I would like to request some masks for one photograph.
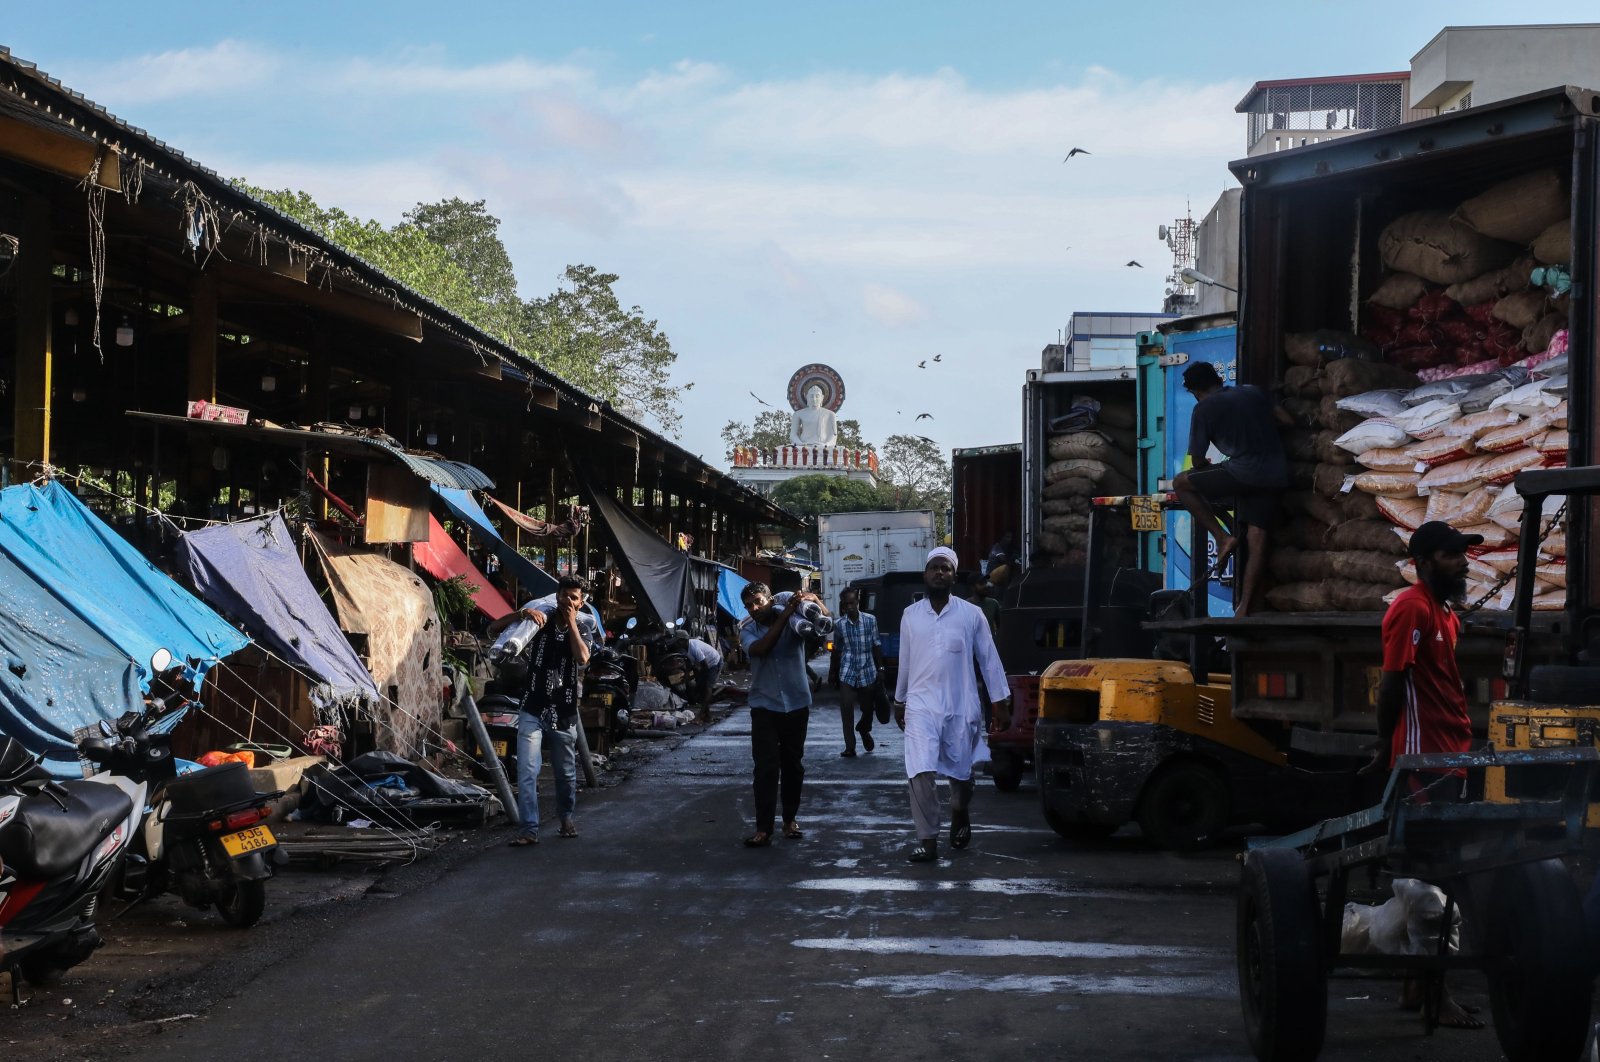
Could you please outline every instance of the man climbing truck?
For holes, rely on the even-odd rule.
[[[1438,518],[1483,542],[1473,547],[1457,657],[1475,741],[1490,737],[1490,707],[1500,701],[1495,731],[1536,743],[1533,720],[1557,717],[1504,704],[1507,631],[1538,701],[1581,705],[1594,696],[1555,696],[1549,665],[1593,662],[1600,651],[1600,581],[1588,543],[1599,511],[1592,500],[1565,506],[1557,493],[1525,499],[1512,485],[1519,472],[1600,463],[1595,409],[1597,221],[1593,204],[1600,200],[1600,93],[1568,87],[1232,164],[1241,184],[1241,282],[1236,379],[1279,397],[1298,423],[1285,437],[1290,479],[1283,519],[1269,542],[1262,608],[1242,618],[1209,616],[1206,594],[1163,591],[1167,617],[1146,623],[1176,665],[1085,658],[1056,666],[1043,676],[1035,764],[1048,819],[1061,831],[1105,830],[1137,818],[1164,845],[1202,844],[1232,823],[1268,822],[1280,811],[1306,821],[1332,814],[1315,803],[1340,797],[1340,783],[1322,770],[1371,758],[1384,608],[1417,574],[1405,561],[1410,535]],[[1533,574],[1519,601],[1507,586],[1519,565]],[[1126,506],[1097,506],[1101,522],[1132,519]],[[1529,312],[1521,332],[1501,319],[1514,303]],[[1534,542],[1517,524],[1534,504]],[[1345,811],[1373,803],[1351,789]],[[1297,783],[1314,782],[1304,801]]]

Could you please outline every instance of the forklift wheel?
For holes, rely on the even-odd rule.
[[[1160,769],[1146,784],[1138,806],[1138,821],[1146,837],[1159,848],[1180,851],[1194,851],[1211,845],[1229,823],[1230,803],[1227,783],[1217,770],[1198,762],[1179,762]]]
[[[1257,1058],[1263,1062],[1300,1062],[1317,1058],[1325,1032],[1327,1009],[1326,971],[1319,950],[1319,905],[1312,877],[1303,858],[1295,850],[1267,848],[1246,853],[1237,911],[1236,954],[1239,986],[1247,1035]]]
[[[1494,1026],[1500,1045],[1510,1062],[1579,1057],[1585,1043],[1590,1019],[1592,974],[1587,961],[1585,925],[1580,897],[1565,866],[1557,859],[1506,866],[1496,872],[1484,917],[1485,951],[1491,962],[1487,969]]]

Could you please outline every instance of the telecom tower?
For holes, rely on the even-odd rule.
[[[1195,238],[1196,224],[1186,205],[1186,215],[1158,228],[1158,238],[1165,242],[1173,254],[1173,263],[1171,271],[1166,279],[1166,292],[1163,305],[1164,312],[1182,314],[1191,312],[1199,300],[1193,284],[1182,276],[1183,271],[1195,267]]]

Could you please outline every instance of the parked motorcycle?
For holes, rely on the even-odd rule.
[[[94,924],[99,895],[135,834],[145,806],[146,786],[128,779],[110,778],[57,782],[18,741],[0,737],[0,969],[10,973],[13,1006],[23,1003],[22,981],[38,986],[56,982],[66,971],[86,960],[103,942]]]
[[[163,696],[151,697],[144,712],[126,714],[114,724],[101,723],[101,736],[80,741],[80,753],[103,769],[103,775],[151,787],[147,811],[107,885],[109,895],[130,905],[172,891],[197,909],[214,906],[225,922],[240,929],[254,925],[263,915],[276,840],[266,821],[277,793],[257,794],[244,763],[232,762],[179,775],[168,734],[160,732],[160,725],[183,710],[190,702],[175,688]]]

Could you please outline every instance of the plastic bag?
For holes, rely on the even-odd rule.
[[[1522,448],[1527,445],[1529,440],[1545,432],[1548,425],[1546,417],[1536,416],[1522,420],[1518,420],[1505,427],[1484,432],[1476,441],[1479,450],[1488,453],[1506,452]]]
[[[1473,459],[1479,463],[1477,473],[1480,482],[1499,485],[1509,484],[1522,470],[1542,467],[1544,463],[1544,455],[1530,447],[1518,450],[1495,454]]]
[[[1476,488],[1485,481],[1481,470],[1484,458],[1475,456],[1441,465],[1431,469],[1420,478],[1419,486],[1427,491],[1441,490],[1463,492]]]
[[[1379,389],[1337,399],[1335,403],[1338,409],[1373,417],[1389,417],[1403,413],[1409,408],[1404,401],[1404,397],[1410,392],[1404,389]]]
[[[1369,494],[1401,498],[1416,497],[1418,482],[1421,477],[1415,472],[1383,472],[1369,471],[1356,476],[1354,483],[1355,488]]]
[[[1403,451],[1411,458],[1414,464],[1420,464],[1431,468],[1438,465],[1460,460],[1476,454],[1477,450],[1472,438],[1446,435],[1434,439],[1415,443]]]
[[[1408,448],[1395,447],[1393,448],[1379,448],[1361,452],[1356,459],[1357,463],[1369,470],[1407,472],[1415,471],[1416,459],[1411,456]]]
[[[1546,392],[1545,387],[1551,381],[1545,380],[1527,383],[1493,400],[1488,408],[1493,409],[1507,409],[1524,416],[1534,416],[1554,408],[1560,402],[1560,397]]]
[[[1334,440],[1334,445],[1353,455],[1374,449],[1399,447],[1408,441],[1408,432],[1396,423],[1383,418],[1372,418],[1363,422]]]
[[[1458,404],[1439,398],[1413,407],[1405,414],[1392,418],[1394,423],[1416,440],[1425,440],[1444,433],[1447,425],[1460,418],[1461,410]]]
[[[1414,497],[1381,496],[1376,499],[1378,507],[1383,516],[1401,528],[1413,531],[1425,522],[1427,502],[1423,499]]]

